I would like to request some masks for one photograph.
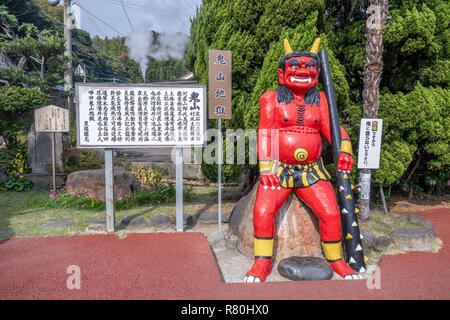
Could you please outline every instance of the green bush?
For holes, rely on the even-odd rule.
[[[141,166],[137,168],[132,168],[131,171],[136,177],[141,184],[146,187],[149,187],[157,185],[161,182],[162,178],[162,172],[159,168],[155,170],[151,168],[146,168],[142,166]]]
[[[24,176],[20,177],[13,175],[12,175],[8,177],[8,178],[0,187],[1,191],[16,191],[18,192],[29,191],[33,188],[33,183],[29,180],[23,177]]]
[[[33,188],[33,183],[27,179],[25,179],[23,175],[24,173],[24,167],[26,163],[24,159],[23,160],[23,156],[20,152],[15,155],[14,160],[11,160],[12,169],[9,173],[7,180],[0,186],[1,191],[15,191],[20,192],[25,191],[29,191]]]
[[[118,210],[124,210],[145,205],[157,205],[170,204],[175,202],[176,193],[175,186],[171,183],[161,183],[149,189],[144,189],[141,192],[132,194],[131,197],[115,203],[115,208]],[[105,210],[105,202],[80,196],[73,195],[69,194],[64,188],[58,192],[54,198],[52,192],[47,199],[37,199],[30,204],[30,207],[36,208],[43,207],[41,208],[54,209],[54,208],[65,209],[70,208],[82,210],[101,211]],[[183,196],[185,201],[191,200],[193,196],[192,187],[186,186],[183,189]]]
[[[64,148],[63,152],[61,155],[61,159],[63,163],[64,172],[69,173],[82,170],[97,169],[104,168],[104,164],[99,158],[96,152],[94,151],[84,149],[72,148]]]

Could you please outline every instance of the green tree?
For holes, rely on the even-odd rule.
[[[11,145],[18,142],[18,138],[24,134],[23,130],[27,128],[28,123],[19,119],[23,116],[23,115],[37,108],[45,105],[49,100],[46,94],[34,88],[11,86],[0,87],[0,136],[3,136],[7,145]]]
[[[263,92],[275,88],[277,64],[282,55],[282,41],[284,37],[289,39],[294,49],[307,50],[316,36],[320,35],[323,42],[321,46],[329,51],[341,121],[353,141],[353,150],[357,151],[360,121],[362,114],[363,73],[366,40],[364,35],[366,12],[368,1],[343,0],[291,1],[271,0],[263,2],[254,0],[205,0],[192,22],[190,39],[184,62],[200,83],[208,84],[208,49],[233,50],[233,119],[223,121],[223,128],[256,128],[259,116],[258,99]],[[449,43],[450,3],[445,0],[390,0],[389,16],[384,33],[383,76],[380,83],[380,96],[379,117],[385,120],[380,168],[373,173],[373,183],[388,186],[399,180],[407,180],[412,171],[410,182],[416,180],[415,176],[425,173],[433,177],[449,171],[448,154],[449,139],[448,132],[448,91],[450,79],[450,48]],[[429,117],[418,117],[416,113],[429,115]],[[209,127],[215,126],[215,121],[209,121]]]

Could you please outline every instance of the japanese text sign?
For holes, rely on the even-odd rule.
[[[382,129],[383,119],[365,119],[361,119],[360,136],[359,142],[358,165],[358,169],[379,169],[380,155],[382,133]]]
[[[209,119],[231,119],[232,113],[232,107],[231,103],[232,91],[231,83],[232,55],[231,51],[217,50],[209,50]]]
[[[48,106],[44,107],[34,110],[35,122],[35,132],[69,132],[69,110],[65,109],[52,105]]]
[[[148,84],[76,83],[77,101],[77,136],[78,146],[84,148],[140,147],[159,146],[200,146],[205,144],[206,118],[206,89],[204,85],[189,84],[160,86]]]

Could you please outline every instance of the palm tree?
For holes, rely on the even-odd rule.
[[[379,88],[383,65],[383,28],[386,22],[388,7],[388,0],[367,0],[368,7],[366,12],[367,16],[365,32],[366,40],[366,55],[363,73],[364,79],[363,102],[363,118],[376,118],[379,107]],[[363,220],[370,220],[370,214],[369,208],[370,198],[370,183],[371,169],[362,169],[360,172],[360,180],[359,184],[362,197],[359,202],[361,218]]]

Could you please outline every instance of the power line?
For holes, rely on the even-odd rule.
[[[123,0],[120,0],[122,5],[122,7],[129,23],[132,30],[133,32],[134,30],[134,29],[132,25],[129,17],[126,11],[125,7],[123,3]]]
[[[113,27],[99,18],[88,10],[86,9],[77,2],[75,3],[83,10],[87,13],[89,14],[107,26],[113,30],[121,36],[124,36],[121,32],[117,30]]]
[[[105,37],[107,36],[103,29],[89,16],[91,15],[86,15],[88,19],[95,28],[102,33]]]
[[[151,13],[159,12],[163,13],[165,12],[164,10],[148,7],[137,5],[125,2],[123,2],[124,6],[127,8],[136,10],[141,11],[145,11]],[[121,6],[120,0],[99,0],[101,1],[109,3],[116,5]]]

